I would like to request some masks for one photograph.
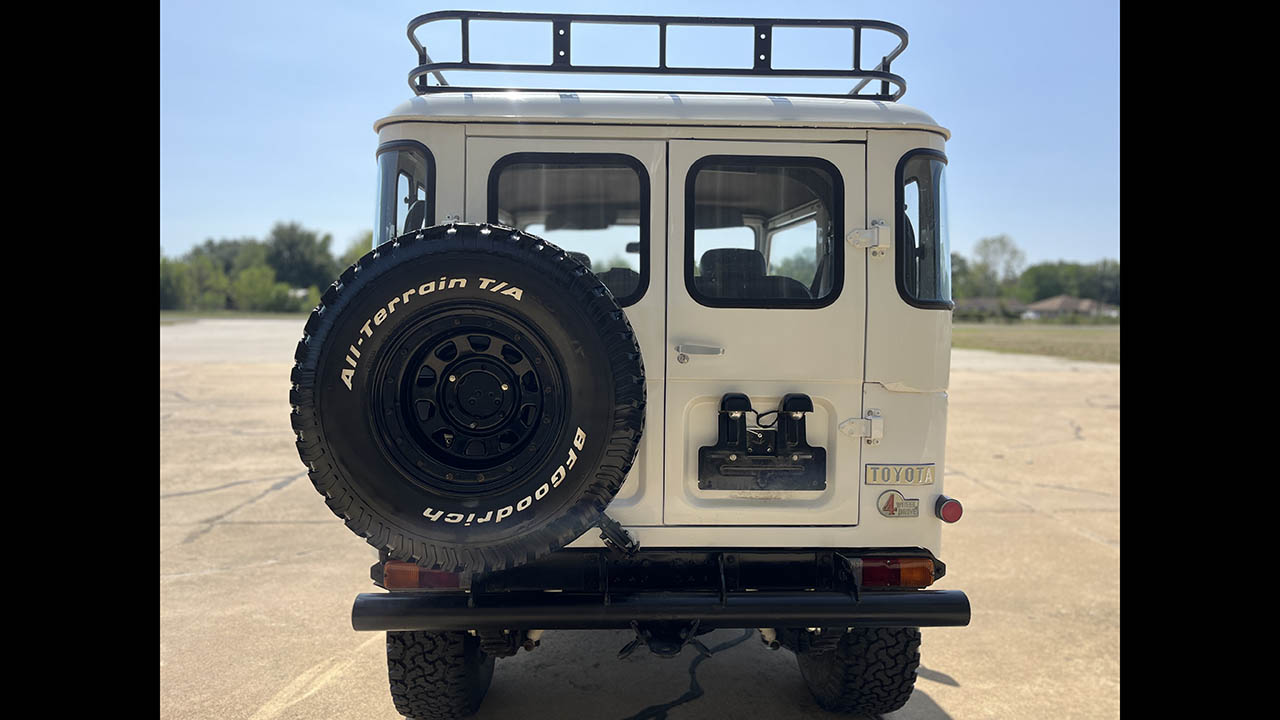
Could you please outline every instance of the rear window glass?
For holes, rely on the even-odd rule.
[[[375,215],[375,247],[405,233],[434,225],[434,158],[424,145],[410,141],[396,141],[380,146],[377,157],[378,171],[378,200]]]
[[[692,296],[701,304],[718,307],[822,307],[835,300],[842,281],[843,259],[840,206],[843,193],[839,172],[828,162],[815,158],[709,156],[696,162],[689,173],[686,196],[686,284]]]
[[[950,249],[947,216],[945,171],[947,158],[936,150],[917,150],[907,154],[900,162],[898,168],[898,285],[901,296],[910,304],[924,308],[949,309],[953,307],[951,281]]]
[[[531,233],[562,248],[591,268],[623,307],[637,302],[646,290],[648,273],[649,177],[642,164],[632,156],[617,154],[521,153],[505,157],[495,165],[489,180],[489,220]]]

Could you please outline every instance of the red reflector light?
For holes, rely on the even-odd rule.
[[[953,523],[959,520],[964,512],[960,502],[944,495],[940,495],[937,500],[935,506],[935,514],[946,523]]]
[[[460,587],[460,578],[458,573],[428,570],[420,567],[415,563],[396,561],[386,561],[383,566],[384,581],[383,586],[388,589],[454,588]]]
[[[933,582],[934,568],[932,559],[927,558],[877,558],[861,558],[862,587],[926,587]]]

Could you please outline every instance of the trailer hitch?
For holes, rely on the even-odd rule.
[[[670,658],[679,655],[685,645],[692,645],[702,656],[710,658],[713,653],[695,637],[701,620],[694,620],[690,623],[664,622],[645,623],[643,627],[635,620],[629,624],[637,636],[618,652],[618,659],[624,659],[634,652],[642,643],[652,652],[661,657]]]

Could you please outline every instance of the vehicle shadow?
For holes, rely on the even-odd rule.
[[[693,718],[765,718],[778,719],[858,717],[827,712],[818,706],[802,680],[792,652],[763,648],[756,630],[718,630],[699,638],[713,654],[708,658],[688,646],[678,657],[664,660],[641,647],[625,659],[618,659],[616,652],[634,636],[628,631],[548,631],[538,649],[498,661],[491,690],[475,717],[479,720],[517,717],[535,720],[542,718],[608,718],[614,720],[675,720]],[[881,717],[887,720],[950,720],[950,716],[919,685],[929,682],[958,687],[958,683],[947,674],[921,666],[916,691],[903,709]]]

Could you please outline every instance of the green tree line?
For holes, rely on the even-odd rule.
[[[307,229],[295,222],[275,224],[266,238],[209,239],[176,260],[160,256],[160,309],[165,310],[228,310],[282,312],[311,310],[318,302],[321,290],[326,287],[345,269],[371,248],[371,230],[353,239],[340,257],[332,255],[332,236]],[[1006,234],[979,239],[971,257],[952,252],[952,287],[954,299],[995,298],[1029,303],[1064,294],[1120,306],[1120,273],[1118,260],[1105,259],[1092,263],[1057,261],[1026,266],[1025,254]],[[803,253],[781,260],[772,272],[811,282],[815,269],[812,254]],[[619,258],[600,264],[598,271],[626,263]]]
[[[332,236],[307,229],[295,222],[275,224],[266,238],[209,239],[176,260],[160,256],[160,310],[232,310],[270,312],[309,311],[318,304],[321,290],[329,285],[343,269],[352,264],[371,247],[372,233],[368,231],[353,240],[342,255],[335,258],[331,250]]]
[[[1029,303],[1059,295],[1093,299],[1110,305],[1120,306],[1120,266],[1118,260],[1104,259],[1091,263],[1059,261],[1039,263],[1026,267],[1025,255],[1007,234],[980,239],[975,245],[973,257],[968,258],[959,253],[952,253],[952,289],[955,300],[974,298],[998,298]]]

